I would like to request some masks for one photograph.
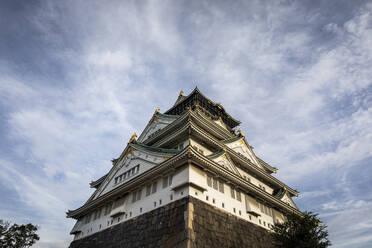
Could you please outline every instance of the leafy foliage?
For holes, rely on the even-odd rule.
[[[287,220],[283,223],[277,223],[273,226],[272,230],[274,231],[272,235],[274,240],[274,246],[277,248],[325,248],[331,245],[331,243],[328,239],[328,231],[326,230],[327,226],[322,225],[321,221],[317,218],[317,214],[310,212],[305,212],[302,216],[292,213],[287,216]]]
[[[20,225],[16,224],[10,225],[10,223],[2,220],[0,220],[0,247],[9,248],[7,247],[22,248],[26,248],[32,246],[40,238],[36,233],[38,228],[30,223],[25,225]]]

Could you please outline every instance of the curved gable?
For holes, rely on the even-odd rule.
[[[155,112],[155,113],[142,133],[139,137],[138,139],[139,143],[144,141],[151,136],[151,135],[167,126],[177,119],[180,116],[176,115],[169,115],[161,114],[157,112]]]

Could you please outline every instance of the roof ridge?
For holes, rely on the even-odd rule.
[[[240,139],[241,138],[243,138],[243,136],[237,135],[235,136],[227,139],[219,140],[224,143],[228,143],[233,142]]]
[[[207,158],[211,159],[216,158],[224,154],[226,152],[223,150],[221,150],[219,151],[206,156]]]
[[[146,149],[154,152],[165,153],[169,153],[174,154],[179,152],[181,150],[175,149],[161,148],[157,147],[149,146],[137,141],[133,141],[133,142],[129,144],[136,146],[139,146]]]

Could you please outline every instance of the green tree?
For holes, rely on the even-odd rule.
[[[30,223],[25,225],[20,225],[16,224],[10,225],[10,223],[6,221],[0,220],[0,247],[8,248],[12,247],[13,248],[26,248],[32,246],[39,238],[36,232],[38,228]]]
[[[323,225],[321,221],[317,217],[318,215],[311,212],[305,212],[302,216],[292,213],[287,215],[287,220],[283,223],[277,223],[273,226],[272,230],[273,230],[272,236],[274,241],[274,247],[279,248],[325,248],[331,245],[331,243],[328,238],[328,231],[326,230],[327,226]]]

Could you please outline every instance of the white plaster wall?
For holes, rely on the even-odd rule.
[[[247,179],[249,178],[251,183],[258,187],[260,185],[264,187],[265,187],[265,191],[272,195],[273,191],[273,188],[272,188],[265,183],[264,183],[256,178],[250,175],[250,174],[243,170],[239,168],[238,169],[239,172],[243,177],[244,180],[244,175]]]
[[[191,138],[189,142],[191,146],[196,147],[197,147],[199,151],[199,149],[203,150],[203,155],[207,156],[213,153],[212,152],[211,150],[210,150],[206,147],[202,145],[193,139]]]
[[[166,174],[159,177],[148,183],[151,184],[157,180],[157,192],[146,196],[146,184],[133,190],[133,192],[142,189],[141,199],[132,203],[132,193],[128,195],[125,207],[125,214],[114,218],[110,217],[110,214],[104,216],[104,209],[102,210],[100,219],[94,220],[92,216],[90,223],[85,224],[81,224],[81,230],[83,233],[76,235],[74,239],[80,239],[109,227],[130,219],[174,201],[178,200],[189,195],[229,213],[267,229],[270,229],[268,224],[273,225],[274,221],[273,217],[262,213],[258,207],[257,201],[243,192],[241,192],[241,202],[231,197],[231,186],[224,183],[224,194],[207,185],[207,174],[202,170],[196,167],[190,165],[180,169],[173,174],[172,184],[164,189],[162,179]],[[262,215],[259,218],[247,213],[245,200],[245,196],[247,196],[251,210]],[[203,191],[187,184],[187,182],[191,182],[207,190]],[[282,218],[279,212],[275,212],[275,218],[282,222]]]
[[[247,146],[244,142],[243,139],[242,139],[226,144],[229,147],[238,153],[239,153],[246,157],[253,163],[262,168],[261,164],[259,163],[252,152]]]
[[[189,195],[189,187],[186,185],[176,190],[172,189],[175,183],[175,179],[179,178],[178,173],[184,175],[188,174],[188,170],[183,170],[173,175],[172,185],[169,185],[165,188],[163,188],[163,177],[160,177],[148,183],[151,184],[155,181],[157,181],[157,189],[156,193],[151,194],[148,196],[146,196],[146,184],[134,190],[135,191],[142,189],[141,200],[132,203],[132,193],[128,195],[125,208],[125,214],[117,217],[110,217],[110,214],[104,216],[104,207],[101,213],[101,217],[96,220],[91,219],[89,223],[81,225],[82,234],[75,236],[74,240],[82,238],[122,222],[126,221],[135,217],[163,206],[169,203],[180,199]],[[154,204],[156,201],[156,207]]]
[[[168,158],[160,156],[156,156],[150,153],[138,151],[134,151],[133,154],[134,155],[130,154],[120,162],[118,166],[113,173],[109,175],[111,180],[105,183],[100,190],[102,190],[102,193],[98,192],[95,198],[107,193],[120,185],[132,179],[146,171],[150,169],[157,164],[162,162]],[[131,169],[139,164],[139,172],[132,176],[123,180],[119,183],[115,184],[115,178],[125,172]]]
[[[260,214],[260,217],[256,217],[252,215],[247,213],[245,202],[245,198],[246,194],[242,191],[241,201],[238,200],[231,197],[231,187],[224,182],[224,193],[222,193],[218,190],[216,190],[212,187],[207,186],[207,180],[206,173],[203,173],[203,176],[198,177],[199,180],[198,185],[206,185],[205,188],[208,190],[203,192],[202,191],[191,186],[190,187],[190,195],[202,201],[218,208],[245,220],[249,221],[262,227],[270,230],[268,224],[273,225],[274,223],[273,217],[262,213],[258,207],[258,204],[256,200],[250,197],[249,198],[249,202],[251,206],[255,212]],[[191,170],[196,170],[196,169],[190,166]],[[196,172],[200,175],[200,171]],[[224,207],[221,205],[224,204]]]

